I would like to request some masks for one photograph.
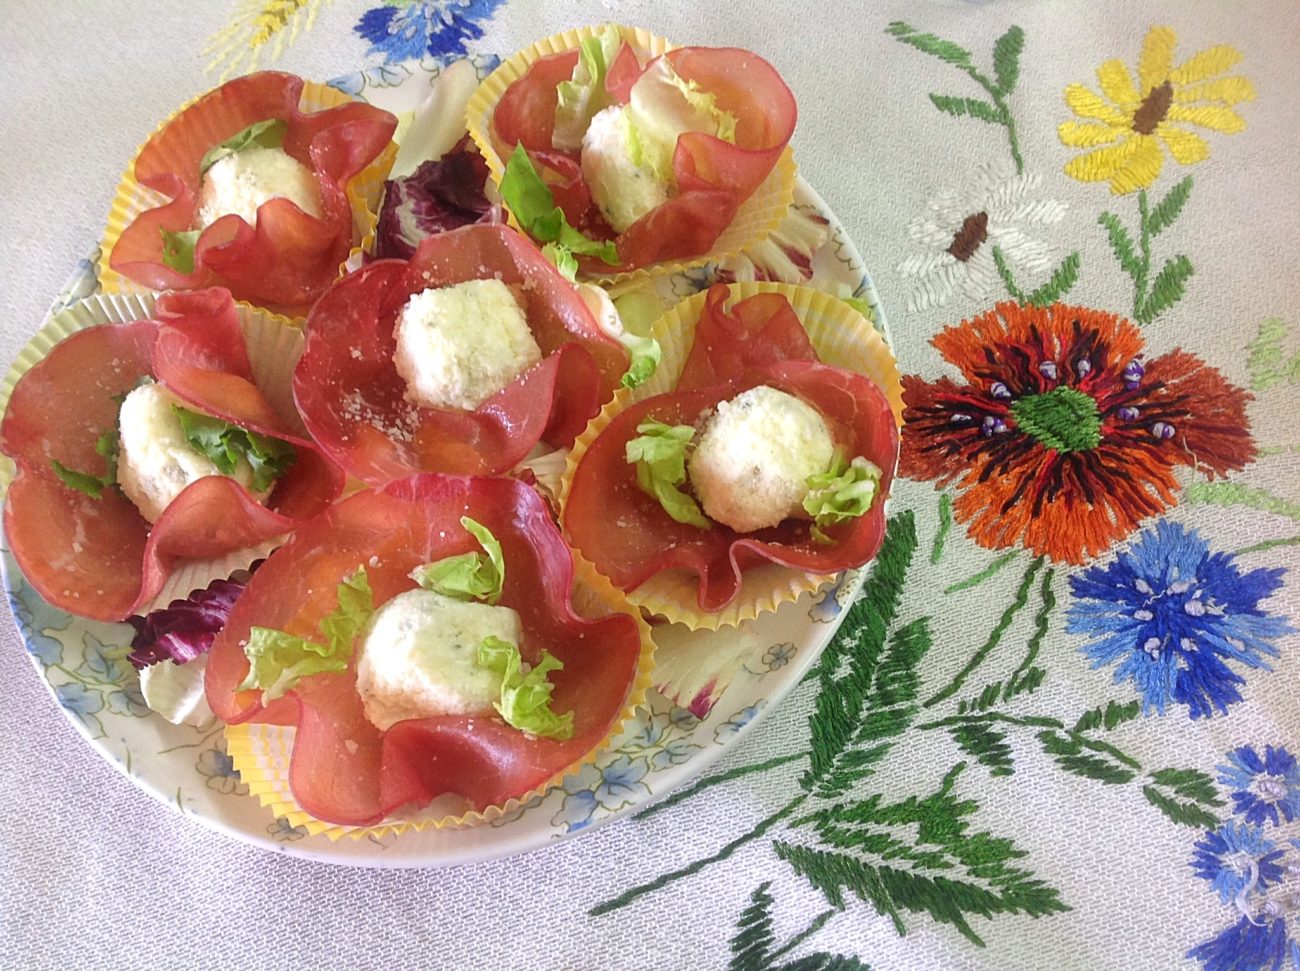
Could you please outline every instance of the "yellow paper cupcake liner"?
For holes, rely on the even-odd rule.
[[[792,150],[788,146],[762,184],[740,207],[735,217],[706,254],[691,258],[656,264],[636,270],[590,275],[591,280],[607,286],[633,285],[637,282],[719,261],[734,256],[770,235],[780,224],[793,200],[797,173]],[[466,108],[466,122],[469,133],[487,164],[493,184],[499,186],[504,174],[506,161],[492,136],[492,117],[496,107],[507,88],[526,73],[533,63],[543,57],[576,49],[584,39],[596,36],[604,27],[583,26],[558,33],[535,43],[506,59],[479,85]],[[650,59],[679,47],[640,28],[620,25],[615,26],[621,36],[642,59]],[[509,225],[522,231],[513,214],[509,214]]]
[[[902,388],[896,362],[885,340],[866,318],[844,301],[817,289],[778,283],[746,282],[729,285],[729,304],[763,292],[783,294],[800,319],[821,362],[868,376],[885,394],[899,428],[902,422]],[[626,594],[628,601],[650,613],[695,630],[734,627],[820,588],[835,578],[835,574],[812,574],[775,564],[765,564],[745,571],[737,596],[718,613],[703,612],[698,605],[698,579],[686,570],[662,571]],[[632,402],[672,391],[684,367],[708,293],[703,291],[678,304],[651,325],[651,335],[659,342],[663,356],[654,375],[634,391],[621,391],[589,424],[571,449],[561,489],[561,523],[565,514],[570,486],[579,462],[596,437]],[[587,569],[595,574],[597,568],[584,560]]]
[[[255,380],[276,412],[304,437],[308,435],[292,401],[291,376],[303,349],[303,336],[290,319],[243,304],[236,304]],[[0,414],[6,409],[18,379],[48,355],[58,343],[75,333],[93,326],[153,319],[156,296],[152,291],[133,294],[97,294],[79,301],[52,315],[21,351],[0,384]],[[279,538],[216,558],[182,562],[159,593],[141,612],[146,612],[188,595],[192,590],[204,588],[215,579],[223,579],[263,557],[281,543]],[[0,495],[5,494],[17,471],[14,462],[6,456],[0,456]]]
[[[101,242],[97,274],[102,292],[112,294],[148,293],[149,289],[112,269],[110,263],[111,253],[122,233],[140,214],[171,202],[168,197],[139,183],[135,177],[136,161],[144,147],[209,91],[188,101],[164,120],[138,148],[122,177],[111,204]],[[391,142],[377,158],[348,182],[346,192],[353,213],[353,238],[356,242],[340,269],[340,277],[347,266],[372,249],[387,176],[397,152],[397,146]],[[298,107],[305,112],[317,112],[352,102],[353,98],[328,85],[305,81]]]
[[[650,627],[636,610],[630,610],[624,596],[605,578],[579,564],[575,570],[573,610],[582,616],[597,617],[613,613],[626,613],[633,617],[642,638],[638,665],[623,708],[603,738],[583,758],[567,766],[536,787],[502,804],[479,810],[467,809],[458,797],[441,797],[428,807],[368,827],[333,824],[315,818],[301,808],[292,794],[289,771],[296,728],[289,726],[246,724],[225,727],[227,752],[240,776],[260,804],[293,827],[302,826],[311,836],[323,835],[332,841],[386,836],[405,832],[479,825],[501,818],[544,794],[595,761],[646,705],[647,694],[653,686],[654,648]]]

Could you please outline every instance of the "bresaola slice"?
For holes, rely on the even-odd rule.
[[[821,364],[789,304],[780,296],[763,294],[726,309],[727,288],[719,285],[709,293],[676,390],[637,402],[615,415],[582,455],[568,485],[562,519],[566,534],[585,558],[622,590],[631,591],[661,571],[680,569],[698,577],[698,607],[705,613],[718,612],[737,596],[745,569],[766,561],[813,574],[831,573],[866,563],[877,552],[884,534],[884,498],[888,493],[898,446],[897,430],[887,398],[871,380],[857,373]],[[637,483],[635,467],[626,462],[625,447],[642,421],[653,419],[672,425],[693,424],[708,410],[759,384],[791,393],[814,407],[826,421],[846,457],[863,456],[883,470],[877,499],[865,515],[827,529],[831,544],[814,542],[807,522],[789,518],[777,526],[742,535],[718,522],[706,530],[674,521]]]
[[[376,485],[424,470],[477,475],[502,473],[519,464],[538,443],[567,447],[613,392],[629,363],[622,345],[604,333],[572,285],[525,239],[502,225],[472,225],[423,240],[411,261],[380,260],[338,282],[317,302],[307,320],[305,349],[294,376],[294,398],[312,436],[331,457],[363,482]],[[473,411],[417,407],[403,398],[407,386],[393,364],[395,320],[408,299],[421,290],[494,277],[515,289],[543,359]]]
[[[214,711],[228,723],[267,722],[297,726],[289,775],[294,796],[305,811],[323,821],[349,825],[375,824],[402,806],[420,807],[443,793],[458,793],[479,810],[529,792],[583,758],[606,737],[624,711],[640,663],[644,627],[628,613],[612,613],[594,620],[577,615],[572,604],[573,561],[541,498],[525,484],[509,479],[425,474],[351,496],[301,528],[254,575],[208,655],[207,698]],[[555,711],[574,711],[574,735],[567,741],[528,736],[492,716],[441,716],[404,721],[382,733],[367,720],[355,684],[355,652],[347,672],[311,675],[264,709],[258,692],[237,690],[249,668],[242,647],[254,625],[311,637],[320,618],[335,608],[337,582],[364,565],[377,606],[415,585],[407,575],[417,565],[477,549],[476,542],[458,523],[466,515],[488,527],[501,544],[506,565],[501,603],[519,612],[525,632],[521,652],[534,663],[544,648],[565,664],[553,674]]]
[[[386,111],[358,102],[306,114],[298,108],[304,80],[289,74],[267,71],[240,77],[206,94],[184,110],[147,142],[134,163],[136,181],[170,200],[137,216],[116,241],[108,260],[114,271],[153,289],[193,289],[224,284],[239,298],[260,305],[302,311],[335,279],[353,244],[353,212],[346,188],[350,180],[378,158],[390,143],[397,120]],[[199,163],[210,149],[255,123],[277,118],[288,124],[282,150],[313,172],[321,200],[321,217],[311,216],[286,199],[273,199],[260,207],[255,227],[230,214],[204,229],[195,246],[193,272],[182,272],[164,263],[162,231],[184,232],[195,228],[202,180]]]
[[[613,234],[592,203],[576,164],[580,154],[557,152],[552,146],[557,84],[568,79],[578,58],[575,50],[542,57],[504,92],[492,115],[491,137],[499,156],[507,159],[517,143],[524,146],[538,171],[549,172],[555,199],[571,223],[589,233],[615,240],[621,262],[615,267],[587,257],[579,259],[584,271],[597,274],[632,270],[655,263],[705,254],[734,218],[741,204],[757,189],[775,165],[793,133],[797,112],[793,95],[772,66],[753,53],[742,49],[687,47],[664,54],[679,75],[717,97],[717,107],[736,117],[736,144],[696,131],[679,136],[672,166],[679,192],[619,234]],[[653,65],[653,59],[641,69],[626,42],[606,77],[606,89],[615,104],[626,104],[635,80]]]
[[[14,555],[34,588],[51,604],[94,620],[118,620],[138,611],[156,596],[179,560],[213,558],[284,534],[331,502],[342,490],[343,476],[285,417],[277,414],[254,383],[235,306],[225,290],[166,294],[157,300],[156,320],[95,326],[67,337],[17,383],[0,430],[0,446],[19,466],[5,505],[5,529]],[[277,482],[265,507],[231,478],[212,476],[194,482],[173,501],[152,527],[115,488],[106,488],[98,501],[64,484],[54,472],[51,458],[77,470],[99,472],[105,460],[94,452],[99,435],[116,427],[118,398],[132,390],[142,376],[154,376],[180,398],[212,416],[294,444],[298,457],[291,471]]]

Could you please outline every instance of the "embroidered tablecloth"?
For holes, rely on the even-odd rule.
[[[1300,612],[1295,575],[1300,537],[1300,315],[1296,295],[1299,7],[1292,3],[779,3],[271,0],[85,6],[28,2],[6,5],[3,114],[4,358],[12,359],[96,238],[122,165],[160,118],[222,76],[272,64],[319,78],[435,57],[505,54],[564,27],[616,19],[686,43],[747,46],[775,63],[799,99],[798,163],[860,248],[888,314],[907,394],[902,459],[885,549],[823,663],[744,743],[670,804],[523,857],[441,871],[358,871],[274,856],[205,830],[137,790],[77,738],[28,662],[12,622],[1,634],[0,947],[7,967],[1068,968],[1300,968]]]

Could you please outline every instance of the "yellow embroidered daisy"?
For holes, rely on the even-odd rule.
[[[1188,165],[1209,158],[1210,146],[1200,135],[1178,125],[1187,124],[1227,134],[1243,131],[1245,122],[1232,106],[1255,98],[1255,89],[1248,79],[1238,76],[1220,77],[1240,61],[1242,53],[1229,45],[1216,45],[1198,53],[1175,68],[1173,58],[1177,37],[1171,28],[1156,25],[1147,32],[1138,64],[1136,85],[1126,65],[1118,59],[1107,61],[1096,70],[1101,96],[1081,84],[1069,84],[1064,93],[1066,103],[1079,119],[1062,122],[1057,130],[1061,141],[1069,147],[1095,149],[1072,160],[1063,168],[1066,174],[1081,181],[1109,181],[1113,194],[1123,194],[1150,187],[1162,169],[1165,147],[1177,163]]]

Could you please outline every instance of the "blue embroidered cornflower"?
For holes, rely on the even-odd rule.
[[[1288,944],[1287,922],[1284,918],[1261,920],[1243,916],[1239,921],[1216,937],[1190,950],[1186,957],[1203,962],[1204,971],[1244,971],[1248,969],[1281,969],[1289,955],[1294,959],[1296,949]]]
[[[1273,842],[1262,837],[1262,829],[1230,820],[1216,830],[1208,832],[1194,844],[1194,854],[1189,864],[1197,876],[1209,882],[1224,904],[1233,903],[1240,895],[1262,889],[1281,880],[1284,873],[1280,862],[1285,850],[1276,849]]]
[[[384,5],[368,10],[354,28],[355,33],[371,43],[367,53],[372,56],[382,56],[387,64],[419,59],[427,54],[436,57],[464,56],[467,42],[480,38],[483,33],[481,23],[489,18],[504,0],[389,0]]]
[[[1066,630],[1093,638],[1081,648],[1096,668],[1114,664],[1116,683],[1131,681],[1143,698],[1145,712],[1164,713],[1170,702],[1186,705],[1193,719],[1227,711],[1228,706],[1243,700],[1238,688],[1246,679],[1228,663],[1271,671],[1265,657],[1279,655],[1273,641],[1295,630],[1282,618],[1268,615],[1258,604],[1281,586],[1284,568],[1239,571],[1233,554],[1212,552],[1197,532],[1163,519],[1106,567],[1093,566],[1069,579],[1075,600],[1069,611]]]
[[[1295,757],[1284,748],[1267,745],[1262,758],[1253,746],[1242,746],[1227,755],[1229,765],[1218,765],[1219,781],[1230,789],[1235,811],[1250,823],[1262,824],[1267,817],[1274,826],[1280,825],[1279,813],[1288,823],[1300,816],[1300,768]]]

